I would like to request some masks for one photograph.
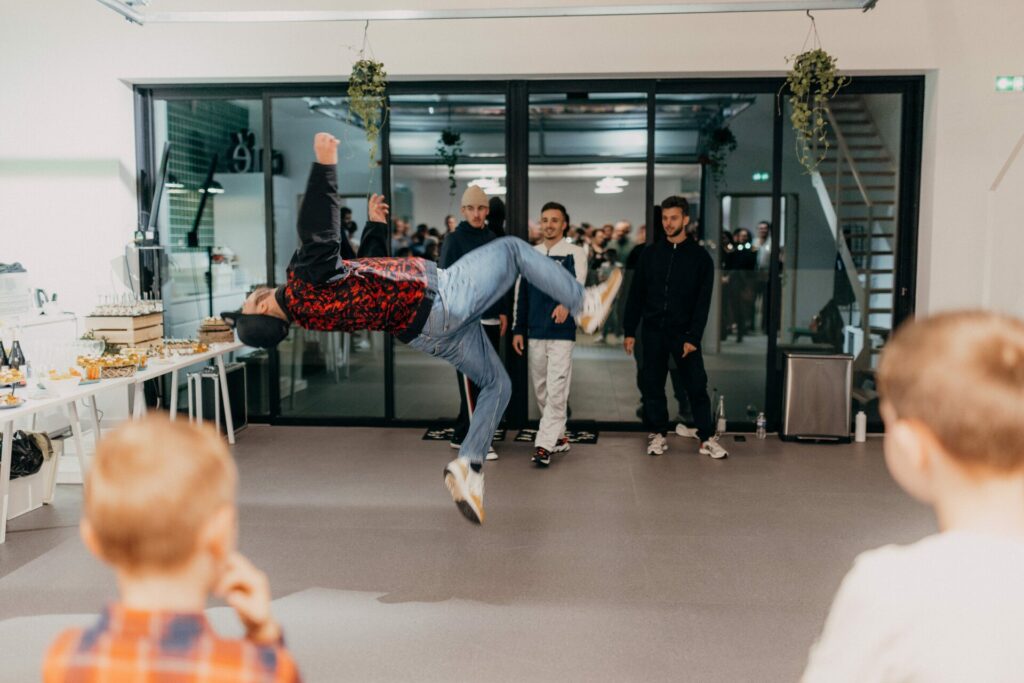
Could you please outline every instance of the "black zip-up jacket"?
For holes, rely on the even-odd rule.
[[[687,342],[699,348],[708,317],[714,281],[714,264],[707,250],[689,238],[678,244],[673,244],[665,240],[659,240],[645,247],[639,259],[628,297],[624,322],[625,336],[634,337],[642,319],[645,329],[661,330],[671,335],[674,346]]]
[[[497,238],[496,234],[490,229],[486,227],[480,229],[474,228],[466,221],[461,221],[455,230],[444,238],[439,263],[440,268],[449,268],[463,256]],[[496,319],[510,308],[507,293],[480,317],[486,319]]]

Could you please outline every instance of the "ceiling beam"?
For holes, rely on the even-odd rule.
[[[865,11],[873,8],[878,0],[772,0],[761,2],[751,0],[726,2],[679,2],[660,4],[622,5],[593,5],[521,8],[511,7],[491,7],[454,9],[362,10],[196,11],[145,12],[137,9],[145,4],[135,0],[96,0],[101,4],[120,14],[130,21],[141,25],[152,23],[256,23],[410,21],[478,19],[542,18],[610,16],[671,15],[723,13],[848,10],[857,9]]]

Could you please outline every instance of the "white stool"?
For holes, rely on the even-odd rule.
[[[189,419],[190,423],[196,421],[203,422],[203,380],[210,380],[213,384],[215,427],[219,433],[220,427],[221,400],[220,383],[220,378],[215,369],[206,367],[203,371],[190,373],[187,378],[188,408]]]

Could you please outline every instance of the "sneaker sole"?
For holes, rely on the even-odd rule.
[[[699,454],[707,456],[713,459],[726,459],[728,456],[728,452],[717,456],[708,451],[704,449],[699,449]]]
[[[494,453],[490,453],[485,456],[485,460],[488,461],[495,461],[499,459],[499,458],[498,454]]]
[[[561,447],[557,446],[552,450],[552,453],[565,453],[571,451],[571,447],[568,443]]]
[[[617,275],[614,283],[610,288],[607,294],[606,302],[602,302],[603,311],[594,322],[594,319],[589,320],[582,327],[585,334],[593,334],[602,326],[609,316],[616,297],[620,289],[624,279],[621,269],[617,268],[614,272]]]
[[[482,520],[475,509],[468,501],[465,496],[459,489],[455,475],[446,468],[444,472],[444,479],[445,485],[457,507],[464,517],[471,522],[478,525],[482,525]]]

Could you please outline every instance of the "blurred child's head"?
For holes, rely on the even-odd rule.
[[[211,568],[234,549],[236,540],[234,499],[237,474],[231,456],[219,435],[208,428],[153,415],[141,421],[127,423],[102,438],[85,482],[84,514],[81,526],[83,538],[92,552],[119,571],[134,575],[173,573],[198,560],[210,562]]]
[[[971,481],[1021,474],[1024,469],[1024,322],[1004,315],[976,310],[941,314],[903,325],[887,345],[881,359],[879,375],[883,417],[886,424],[885,451],[887,464],[894,478],[908,493],[925,502],[934,503],[939,492],[936,476],[947,471]]]

